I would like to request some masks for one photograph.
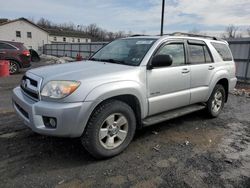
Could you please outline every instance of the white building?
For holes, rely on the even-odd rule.
[[[33,23],[28,20],[24,18],[20,18],[20,19],[13,20],[5,22],[0,24],[0,40],[11,41],[22,42],[27,48],[37,50],[45,44],[49,44],[49,36],[47,31]]]
[[[43,28],[24,18],[21,18],[9,21],[5,19],[3,23],[0,23],[0,40],[22,42],[27,48],[36,50],[37,51],[41,51],[44,44],[59,43],[57,42],[64,43],[82,43],[91,42],[90,38],[83,35],[83,33],[75,31],[67,31],[59,29],[47,29]]]
[[[49,35],[49,39],[50,43],[87,43],[91,42],[91,40],[90,38],[83,35],[82,32],[72,31],[63,30],[59,29],[45,29],[48,31]]]

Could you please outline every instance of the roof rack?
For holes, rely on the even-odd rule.
[[[143,36],[147,36],[149,35],[139,34],[135,34],[133,35],[128,36],[130,37],[134,37]]]
[[[218,38],[217,37],[204,35],[196,34],[189,33],[177,32],[173,32],[175,33],[168,34],[166,35],[173,36],[182,36],[195,37],[208,38],[214,40],[222,40]]]

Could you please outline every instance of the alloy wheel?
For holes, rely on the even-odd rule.
[[[107,117],[102,124],[99,133],[99,140],[102,146],[107,149],[114,149],[121,145],[123,143],[127,136],[128,132],[128,121],[125,116],[119,113],[114,113],[116,114],[112,114]]]

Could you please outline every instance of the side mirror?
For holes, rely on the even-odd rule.
[[[151,64],[149,68],[151,69],[155,67],[162,67],[171,66],[173,61],[172,57],[169,55],[158,55],[154,56],[151,62]]]

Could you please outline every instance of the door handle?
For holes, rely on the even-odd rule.
[[[212,70],[216,67],[213,66],[210,66],[209,65],[208,70]]]
[[[189,69],[185,68],[183,68],[182,71],[182,73],[189,73],[191,71]]]
[[[0,52],[0,54],[5,54],[7,52]]]

